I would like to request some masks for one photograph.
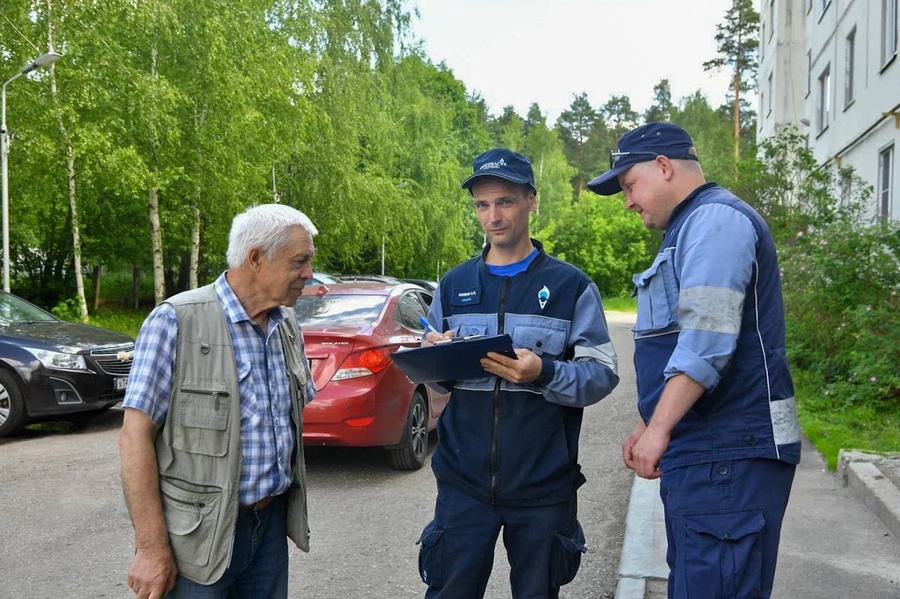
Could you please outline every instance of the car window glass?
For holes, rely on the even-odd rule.
[[[400,297],[398,304],[399,322],[408,328],[420,331],[424,330],[418,318],[425,316],[425,310],[420,300],[414,292],[408,292]]]
[[[301,296],[296,303],[294,308],[301,325],[328,324],[368,323],[374,323],[380,314],[387,298],[381,295],[357,294],[338,295],[332,294]]]
[[[13,324],[23,324],[37,322],[52,322],[57,320],[55,317],[28,302],[10,294],[3,293],[0,297],[0,326],[7,326]]]

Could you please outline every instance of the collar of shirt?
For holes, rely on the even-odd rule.
[[[227,281],[225,271],[216,280],[214,285],[217,295],[229,322],[233,324],[245,321],[254,324],[255,322],[249,316],[240,301]],[[269,311],[269,329],[270,331],[282,321],[285,316],[281,306]]]

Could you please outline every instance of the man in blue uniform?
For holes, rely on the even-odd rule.
[[[474,159],[473,172],[461,185],[472,194],[474,207],[488,242],[481,255],[451,269],[441,280],[427,319],[445,337],[510,333],[517,359],[489,352],[483,360],[484,377],[472,380],[448,381],[440,386],[452,396],[438,423],[438,444],[431,463],[439,486],[434,518],[420,537],[419,571],[428,588],[426,598],[471,599],[482,598],[492,569],[495,546],[501,528],[510,566],[513,598],[558,598],[559,587],[574,579],[585,547],[584,534],[576,518],[576,489],[586,481],[577,460],[583,409],[607,396],[617,384],[616,356],[609,337],[599,292],[595,284],[580,270],[545,253],[540,242],[529,237],[529,215],[536,209],[536,191],[530,160],[508,149],[493,149]],[[425,344],[442,339],[437,333],[428,333]]]
[[[784,313],[779,269],[774,243],[766,223],[749,205],[714,183],[706,182],[690,135],[672,123],[648,123],[623,135],[611,156],[610,169],[587,185],[601,196],[624,191],[626,207],[640,215],[646,227],[666,231],[660,250],[650,268],[634,277],[639,305],[634,332],[640,422],[623,445],[623,462],[643,478],[660,478],[668,542],[668,597],[770,597],[772,588],[782,521],[800,454],[800,435],[791,376],[785,353]]]

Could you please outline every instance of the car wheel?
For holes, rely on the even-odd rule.
[[[428,417],[426,403],[422,393],[416,390],[411,401],[404,429],[404,433],[399,447],[390,450],[392,464],[395,469],[402,470],[416,470],[421,468],[424,463],[428,445],[428,438],[427,421]]]
[[[24,427],[27,417],[22,391],[16,378],[12,373],[0,369],[0,437],[16,434]]]

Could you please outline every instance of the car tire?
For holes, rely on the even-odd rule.
[[[25,425],[27,421],[27,414],[22,391],[16,376],[9,371],[0,369],[0,437],[13,435],[19,432]]]
[[[428,447],[428,414],[427,405],[423,395],[420,391],[415,391],[412,398],[405,423],[403,436],[399,446],[390,450],[392,466],[398,470],[418,470],[424,465]]]

